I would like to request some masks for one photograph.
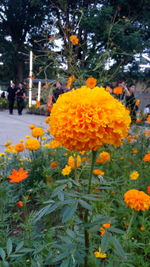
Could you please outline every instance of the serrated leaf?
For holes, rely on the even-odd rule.
[[[63,214],[62,222],[64,223],[71,219],[71,217],[75,214],[78,204],[76,201],[75,204],[67,207],[66,208]]]
[[[12,245],[12,240],[10,239],[8,239],[6,247],[7,251],[7,255],[9,256],[11,254],[13,246]]]
[[[6,257],[6,254],[4,250],[2,249],[4,248],[0,248],[0,256],[2,259],[4,261]]]
[[[80,198],[79,202],[83,208],[90,210],[92,210],[92,206],[90,205],[85,201],[81,199]]]
[[[119,241],[117,240],[119,239],[114,238],[116,237],[111,236],[111,240],[114,247],[118,256],[120,256],[122,258],[126,259],[126,256],[124,251]]]

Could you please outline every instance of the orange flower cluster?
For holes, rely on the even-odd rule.
[[[36,100],[36,108],[38,108],[42,105],[40,105],[40,100],[39,102],[37,98]]]
[[[22,169],[21,167],[18,171],[14,169],[12,170],[12,174],[7,177],[10,178],[10,183],[18,183],[27,178],[28,176],[28,171],[24,171],[23,167]]]
[[[123,138],[127,135],[129,128],[131,120],[129,113],[123,105],[116,99],[102,88],[96,87],[91,90],[89,87],[83,86],[83,87],[61,95],[53,106],[50,117],[50,131],[53,136],[65,147],[71,150],[84,151],[93,150],[97,150],[101,146],[107,144],[111,144],[116,146],[120,145]]]
[[[147,195],[147,194],[142,191],[141,191],[134,189],[130,189],[132,190],[128,190],[124,195],[124,201],[126,204],[126,205],[135,210],[140,211],[148,210],[150,206],[150,196]]]
[[[34,137],[38,137],[36,138],[41,137],[44,135],[44,130],[42,128],[34,127],[36,128],[32,129],[32,136]]]
[[[110,154],[108,152],[102,151],[104,152],[101,152],[96,160],[97,163],[105,163],[109,161],[110,161]]]
[[[71,167],[68,165],[66,165],[65,168],[62,169],[62,175],[64,176],[69,175],[71,171]]]
[[[86,86],[92,89],[96,86],[97,82],[97,79],[93,78],[94,77],[89,77],[86,81]]]
[[[77,36],[75,35],[71,35],[69,38],[70,40],[73,45],[77,45],[79,42],[79,40]]]
[[[17,153],[18,151],[18,153],[23,151],[24,149],[24,145],[21,143],[17,143],[19,144],[16,144],[15,149]]]
[[[107,228],[108,228],[112,225],[110,224],[102,224],[103,228],[102,226],[99,231],[101,236],[105,234]]]
[[[27,141],[25,143],[26,150],[27,149],[32,151],[37,150],[40,148],[40,143],[37,139],[31,138],[27,139]]]
[[[145,162],[149,162],[150,160],[150,153],[146,154],[145,155],[143,158],[144,163]]]
[[[123,93],[123,89],[120,87],[116,87],[113,89],[113,93],[119,95]]]
[[[51,140],[49,144],[49,147],[53,149],[54,149],[61,146],[60,142],[54,139],[55,140]]]
[[[76,159],[72,156],[71,155],[68,159],[68,164],[72,169],[77,168],[81,166],[81,157],[78,155]]]
[[[71,85],[75,78],[73,74],[72,76],[69,76],[67,83],[66,88],[69,89]]]
[[[18,201],[16,205],[19,207],[23,207],[23,202],[22,201]]]

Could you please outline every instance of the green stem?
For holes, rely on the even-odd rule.
[[[88,267],[88,259],[90,244],[89,233],[87,229],[85,228],[84,232],[85,244],[85,252],[86,252],[84,260],[84,267]],[[90,172],[89,179],[88,189],[87,193],[89,194],[91,193],[92,177],[94,166],[95,161],[96,157],[96,155],[97,151],[92,151],[92,159]],[[87,224],[88,222],[89,211],[88,208],[85,212],[84,223]]]
[[[128,238],[131,228],[133,221],[135,218],[135,212],[133,209],[130,221],[127,229],[126,236]]]

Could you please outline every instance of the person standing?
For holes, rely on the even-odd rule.
[[[8,94],[7,98],[9,103],[9,112],[12,116],[13,112],[15,99],[16,93],[15,83],[12,82],[10,86],[9,86],[7,90]]]
[[[18,87],[16,91],[17,103],[18,115],[22,115],[22,113],[25,103],[24,101],[26,96],[25,91],[24,87],[23,89],[23,84],[21,81],[18,85]]]
[[[130,94],[131,95],[126,95],[126,107],[128,107],[130,111],[130,115],[131,117],[132,123],[136,122],[136,113],[138,109],[138,106],[136,104],[136,99],[134,94],[136,90],[136,88],[134,84],[131,84],[128,89],[128,90]]]

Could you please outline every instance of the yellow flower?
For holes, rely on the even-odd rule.
[[[50,141],[49,146],[50,144],[50,148],[54,149],[61,146],[60,142],[54,139],[55,140]]]
[[[105,163],[110,161],[110,154],[108,152],[102,151],[104,152],[101,152],[96,160],[97,163]]]
[[[32,138],[30,136],[26,136],[26,139]]]
[[[4,157],[5,153],[0,153],[0,157]]]
[[[44,144],[43,147],[48,149],[52,148],[50,146],[50,144]]]
[[[19,142],[21,143],[24,143],[24,140],[22,139],[21,138]]]
[[[139,173],[137,171],[133,171],[130,175],[130,179],[133,180],[137,180],[139,176]]]
[[[106,173],[104,172],[103,171],[99,169],[95,169],[94,171],[93,169],[93,174],[98,175],[104,176],[103,175]]]
[[[14,145],[11,145],[7,146],[7,147],[4,151],[8,153],[13,153],[14,154],[18,152],[15,150],[15,146]]]
[[[77,168],[81,166],[81,156],[80,158],[79,154],[75,160],[73,156],[70,156],[68,159],[68,164],[72,169]]]
[[[10,141],[6,141],[8,142],[4,145],[7,147],[11,145],[13,143]]]
[[[30,138],[26,140],[25,145],[26,149],[31,150],[31,151],[38,150],[40,147],[40,142],[36,139]]]
[[[32,136],[34,137],[38,137],[36,138],[41,137],[44,135],[44,130],[41,128],[36,127],[34,128],[33,128],[32,132]]]
[[[77,45],[79,42],[79,40],[77,36],[75,35],[71,35],[69,38],[71,43],[74,45]]]
[[[136,149],[132,149],[132,153],[131,151],[132,154],[137,154],[138,152],[138,150]]]
[[[140,229],[141,231],[145,231],[145,227],[143,226],[141,226]]]
[[[150,206],[150,196],[145,193],[142,191],[141,191],[134,189],[130,189],[132,190],[128,190],[124,195],[124,201],[128,207],[129,206],[132,209],[139,211],[141,211],[148,210]]]
[[[98,258],[106,258],[107,256],[107,254],[106,253],[102,253],[102,251],[100,247],[99,250],[94,252],[95,257]]]
[[[47,138],[45,137],[40,138],[43,140],[47,140]]]
[[[62,169],[62,173],[64,175],[62,176],[69,175],[71,171],[71,167],[68,165],[66,165],[65,168]]]
[[[86,86],[92,89],[93,88],[95,87],[97,83],[97,79],[93,78],[94,77],[89,77],[86,81]]]
[[[76,90],[73,90],[64,94],[60,95],[57,101],[53,106],[50,117],[50,130],[52,135],[65,147],[71,150],[84,151],[93,150],[97,150],[101,146],[107,144],[118,146],[121,144],[121,140],[126,136],[128,132],[131,119],[129,113],[123,105],[116,99],[102,88],[96,87],[91,89],[84,86]]]

